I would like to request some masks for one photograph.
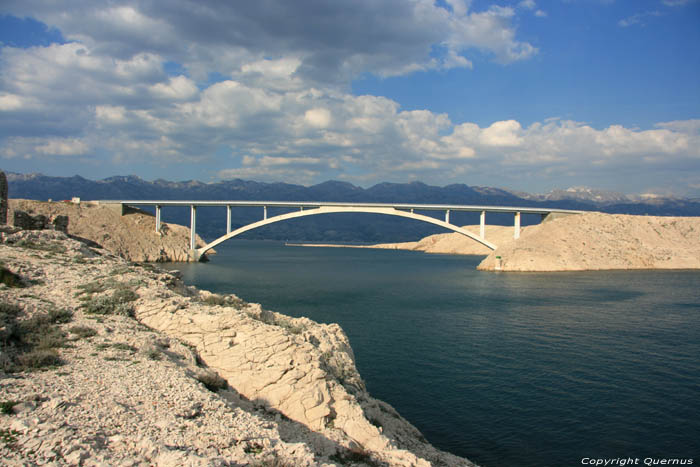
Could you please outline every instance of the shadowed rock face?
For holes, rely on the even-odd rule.
[[[6,176],[4,172],[0,171],[0,224],[7,224],[8,202],[8,185]]]

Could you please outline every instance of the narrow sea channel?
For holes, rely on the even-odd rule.
[[[692,458],[700,464],[700,271],[624,271],[568,273],[492,273],[475,271],[481,257],[430,254],[388,250],[288,247],[279,242],[237,240],[220,245],[210,263],[164,265],[182,272],[186,283],[218,293],[234,293],[246,300],[285,314],[340,324],[350,338],[359,370],[373,396],[391,404],[436,446],[486,466],[552,466],[581,465],[581,458],[641,458]]]

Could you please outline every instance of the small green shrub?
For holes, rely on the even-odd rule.
[[[55,349],[49,348],[41,348],[18,355],[16,359],[22,369],[37,369],[61,365],[63,362]]]
[[[122,304],[134,301],[138,299],[138,295],[132,290],[125,287],[121,287],[116,289],[113,293],[112,298],[116,303]]]
[[[0,403],[0,413],[8,415],[13,413],[12,409],[13,409],[14,406],[18,404],[18,402],[16,401],[3,401],[1,402]]]
[[[83,304],[85,314],[102,315],[108,315],[113,314],[134,317],[133,307],[130,303],[138,298],[138,295],[130,289],[125,287],[120,287],[115,290],[111,296],[106,296],[92,297]]]
[[[256,442],[248,442],[244,448],[244,452],[246,453],[253,454],[258,454],[262,452],[264,447],[260,444]]]
[[[13,445],[17,442],[20,432],[12,429],[8,429],[0,428],[0,441],[9,446]]]
[[[220,306],[231,307],[239,309],[245,306],[246,302],[241,299],[237,297],[231,296],[222,296],[217,294],[209,295],[202,299],[200,299],[200,303],[212,306]]]
[[[76,297],[82,295],[90,295],[103,292],[107,288],[105,284],[95,281],[88,283],[79,285],[77,288],[78,290],[75,294]]]
[[[215,372],[210,370],[198,370],[196,375],[196,379],[204,385],[209,391],[215,392],[221,389],[225,389],[228,385],[227,381]]]
[[[0,341],[2,345],[4,356],[2,366],[7,372],[30,370],[50,366],[60,365],[62,361],[55,349],[66,345],[65,333],[58,328],[55,324],[68,322],[72,317],[72,312],[62,309],[52,309],[47,312],[34,314],[31,318],[23,320],[17,319],[23,310],[18,305],[3,303],[0,307]]]
[[[59,243],[53,242],[35,242],[31,240],[23,239],[16,243],[15,242],[15,246],[27,249],[38,250],[45,251],[54,254],[58,253],[62,254],[68,252],[65,246]]]
[[[135,352],[137,351],[136,347],[133,346],[125,343],[114,343],[113,345],[112,343],[112,348],[123,351]]]
[[[9,270],[4,267],[0,267],[0,283],[4,284],[12,288],[21,288],[25,287],[21,280],[20,276]]]
[[[48,312],[48,318],[50,323],[59,324],[63,324],[72,321],[73,316],[73,312],[69,310],[65,309],[53,309]]]
[[[73,326],[68,330],[78,338],[88,338],[96,335],[99,333],[95,329],[87,326]]]

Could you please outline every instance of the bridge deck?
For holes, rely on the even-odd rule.
[[[498,212],[530,214],[544,214],[555,213],[580,214],[585,211],[550,208],[528,207],[498,206],[472,205],[419,204],[397,203],[328,202],[286,201],[223,201],[201,200],[100,200],[101,204],[119,204],[133,206],[195,206],[199,207],[212,206],[253,207],[316,208],[324,206],[336,207],[390,208],[408,210],[445,211]]]

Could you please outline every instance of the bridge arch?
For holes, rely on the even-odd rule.
[[[234,230],[227,234],[222,236],[206,245],[192,251],[195,260],[199,260],[207,251],[228,240],[251,230],[256,229],[271,224],[295,218],[316,215],[348,212],[381,214],[402,217],[417,220],[436,225],[468,237],[482,244],[492,250],[496,250],[496,245],[463,228],[432,217],[398,209],[389,207],[382,207],[322,206],[317,208],[302,210],[288,213],[264,219],[260,221],[252,223]]]

